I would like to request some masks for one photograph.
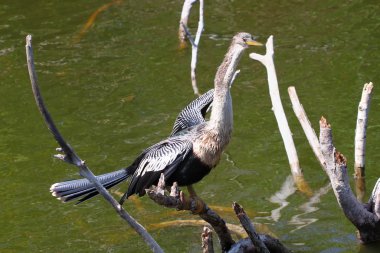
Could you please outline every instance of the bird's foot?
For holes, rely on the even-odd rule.
[[[190,212],[191,210],[192,214],[200,214],[205,212],[206,210],[206,205],[204,201],[200,198],[196,196],[192,196],[194,197],[190,197],[191,201]]]

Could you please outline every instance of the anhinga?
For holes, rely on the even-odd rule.
[[[137,194],[142,197],[149,187],[157,183],[162,172],[164,174],[167,185],[177,182],[179,186],[187,186],[191,195],[195,194],[191,185],[199,181],[211,171],[219,162],[222,152],[230,141],[233,123],[232,101],[230,93],[230,85],[243,51],[250,45],[262,45],[254,40],[253,36],[247,33],[238,33],[233,37],[232,42],[222,63],[218,68],[214,82],[214,88],[189,104],[178,116],[174,125],[172,134],[167,138],[143,151],[129,167],[96,177],[107,189],[131,177],[129,188],[120,201],[122,204],[130,195]],[[79,203],[99,194],[93,186],[87,179],[80,179],[53,184],[50,189],[54,196],[65,202],[81,197]],[[209,121],[205,121],[204,116],[211,103],[213,104]]]

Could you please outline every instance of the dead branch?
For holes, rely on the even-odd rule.
[[[206,226],[204,226],[202,236],[201,234],[202,245],[203,253],[214,253],[213,244],[212,232],[211,229]]]
[[[115,210],[143,239],[152,250],[154,252],[164,252],[157,243],[145,229],[144,227],[139,224],[136,220],[125,211],[122,207],[103,186],[98,180],[82,159],[75,153],[73,149],[64,139],[57,128],[44,103],[42,96],[40,92],[34,65],[32,42],[32,36],[28,35],[26,38],[26,46],[27,64],[33,92],[35,100],[39,110],[43,117],[48,128],[58,143],[60,147],[58,150],[62,154],[55,155],[55,157],[79,168],[80,175],[88,179],[92,183],[93,183],[98,192],[110,203]]]
[[[200,96],[199,90],[197,85],[196,76],[197,53],[201,35],[203,31],[204,25],[203,9],[204,9],[204,0],[199,0],[199,17],[198,26],[195,39],[193,39],[191,35],[187,25],[189,14],[192,4],[197,1],[191,0],[185,0],[181,16],[179,32],[179,36],[182,47],[183,47],[185,38],[188,38],[191,43],[192,47],[191,70],[191,78],[192,86],[193,90],[196,95]]]
[[[238,217],[242,219],[243,226],[247,233],[256,238],[256,240],[261,241],[261,246],[259,247],[254,245],[250,239],[242,239],[235,243],[232,239],[230,232],[226,225],[225,221],[216,213],[212,210],[199,198],[187,198],[179,188],[175,182],[171,188],[169,195],[165,191],[166,188],[164,175],[162,174],[158,183],[157,186],[152,186],[146,190],[147,195],[154,201],[160,205],[170,208],[175,208],[178,210],[189,210],[193,214],[197,214],[205,221],[212,226],[218,237],[221,245],[222,251],[230,253],[237,252],[243,253],[244,252],[271,252],[286,253],[290,252],[286,247],[281,244],[278,240],[269,235],[260,235],[256,233],[252,224],[242,208],[236,204],[235,212],[238,212]],[[259,249],[263,249],[266,247],[268,251],[258,251]]]
[[[298,119],[304,131],[308,141],[317,159],[320,163],[322,167],[324,170],[326,169],[325,164],[324,158],[321,151],[318,138],[314,130],[311,125],[306,113],[303,107],[298,98],[295,87],[289,87],[288,90],[294,112]]]
[[[380,178],[375,186],[370,199],[368,203],[363,205],[356,199],[351,189],[349,182],[349,177],[347,172],[346,159],[341,153],[337,152],[333,144],[331,125],[327,121],[323,116],[320,121],[320,134],[318,144],[316,142],[317,138],[298,99],[295,89],[292,86],[289,90],[295,112],[301,124],[314,151],[324,170],[330,179],[331,185],[339,205],[348,219],[358,230],[358,237],[362,243],[368,243],[380,240],[380,217],[376,207],[380,207]]]
[[[357,121],[355,135],[355,163],[354,167],[355,173],[355,184],[356,194],[359,201],[363,202],[364,195],[366,190],[365,183],[365,153],[366,137],[367,121],[370,105],[372,89],[373,89],[373,85],[371,82],[365,84],[363,88],[361,99],[358,108]]]
[[[312,195],[312,192],[310,188],[304,178],[302,170],[300,167],[298,158],[291,132],[282,104],[279,91],[278,84],[273,57],[274,57],[273,35],[268,38],[266,45],[266,54],[262,55],[255,53],[251,53],[249,57],[260,62],[264,65],[267,71],[268,84],[269,88],[270,97],[272,102],[272,109],[274,112],[287,154],[293,177],[298,189],[308,195]]]
[[[152,200],[160,205],[170,208],[176,208],[178,211],[183,210],[189,210],[192,214],[197,214],[204,220],[211,225],[218,236],[221,246],[223,252],[228,251],[235,242],[234,242],[224,220],[215,212],[206,205],[201,199],[197,198],[190,198],[186,197],[184,193],[180,190],[175,182],[171,188],[171,191],[169,196],[165,194],[165,179],[162,173],[157,186],[152,186],[148,189],[146,191],[147,194]]]
[[[192,6],[197,0],[185,0],[183,6],[181,14],[179,29],[178,34],[180,43],[180,47],[185,47],[186,43],[187,34],[186,30],[190,13]]]
[[[375,208],[378,204],[380,200],[379,198],[380,188],[375,186],[375,188],[368,205],[362,205],[355,197],[350,187],[346,164],[346,158],[336,150],[333,144],[331,126],[323,116],[320,121],[320,142],[322,153],[326,162],[326,171],[338,202],[345,215],[359,231],[359,238],[362,243],[368,243],[380,240],[380,218],[376,213]]]
[[[254,227],[253,224],[248,217],[244,211],[244,210],[238,203],[234,202],[233,204],[233,208],[235,212],[243,227],[247,233],[253,244],[258,253],[270,253],[268,249],[265,245],[261,240]]]

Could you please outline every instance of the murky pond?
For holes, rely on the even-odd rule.
[[[182,1],[66,1],[21,1],[2,0],[0,4],[0,181],[2,188],[0,195],[0,252],[148,252],[148,248],[132,229],[121,220],[102,198],[98,197],[81,205],[63,204],[53,198],[48,190],[52,183],[78,177],[77,169],[52,158],[57,145],[48,132],[35,106],[27,73],[25,55],[25,36],[32,33],[37,73],[46,103],[64,136],[97,175],[128,165],[140,151],[167,136],[179,111],[194,98],[190,81],[190,49],[178,50],[177,32]],[[376,85],[371,106],[367,136],[366,180],[369,192],[380,174],[380,170],[376,164],[380,157],[378,144],[380,140],[380,96],[376,86],[380,83],[380,4],[376,1],[205,1],[205,29],[200,43],[197,73],[200,91],[204,92],[212,87],[215,72],[227,49],[231,38],[238,30],[256,34],[263,43],[273,33],[275,41],[275,61],[283,102],[306,179],[313,191],[313,196],[309,197],[293,189],[287,157],[271,107],[264,66],[249,59],[247,52],[239,65],[241,72],[232,89],[234,104],[234,131],[232,140],[217,169],[195,186],[201,197],[229,222],[238,225],[230,207],[233,201],[239,202],[263,231],[272,233],[295,252],[378,252],[378,248],[360,246],[357,242],[354,228],[344,217],[328,184],[328,180],[311,150],[291,107],[287,92],[287,86],[294,86],[316,130],[322,114],[332,123],[335,146],[347,157],[349,168],[352,172],[354,137],[357,109],[363,84],[371,80]],[[200,252],[201,225],[192,226],[185,220],[196,219],[190,214],[161,208],[145,197],[126,202],[125,207],[139,222],[145,226],[166,252]],[[197,5],[191,17],[190,28],[195,32],[197,21]],[[119,194],[127,189],[124,183],[114,193]],[[263,53],[263,49],[248,49],[257,51]]]

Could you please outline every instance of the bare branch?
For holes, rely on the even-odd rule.
[[[157,186],[152,186],[146,190],[147,195],[154,201],[160,205],[170,208],[175,208],[178,210],[189,210],[193,214],[197,214],[204,220],[210,224],[218,235],[222,250],[225,251],[229,250],[235,242],[233,240],[224,220],[216,213],[211,209],[199,198],[187,198],[183,192],[179,190],[177,186],[173,186],[170,195],[162,194]],[[160,185],[164,185],[164,178],[162,174],[158,183]]]
[[[303,129],[311,147],[314,153],[321,165],[324,170],[326,169],[324,158],[321,151],[318,138],[314,130],[311,125],[311,124],[303,107],[301,104],[297,95],[295,87],[289,87],[288,90],[289,95],[291,100],[294,112],[300,122]]]
[[[356,192],[358,200],[362,202],[365,194],[365,153],[366,137],[367,121],[370,105],[371,96],[373,87],[373,85],[371,82],[365,84],[363,88],[361,99],[358,108],[357,121],[355,135],[355,167],[354,165],[355,173],[355,178]]]
[[[204,4],[203,0],[199,0],[199,18],[198,27],[196,35],[194,42],[192,46],[192,50],[191,69],[191,78],[193,90],[196,95],[200,96],[200,94],[197,86],[196,75],[196,74],[197,54],[201,35],[204,27],[203,14],[203,8]]]
[[[190,13],[192,6],[197,0],[185,0],[183,6],[181,14],[179,30],[178,35],[179,35],[179,39],[181,44],[184,44],[187,36],[187,32],[186,32],[185,28],[187,28],[188,21]]]
[[[299,165],[299,162],[297,154],[290,129],[286,117],[282,104],[279,91],[278,84],[273,57],[274,53],[273,46],[273,36],[270,36],[267,41],[266,46],[266,50],[267,50],[265,55],[259,55],[255,53],[251,53],[250,56],[252,59],[260,61],[267,69],[267,73],[269,89],[271,99],[274,113],[276,118],[281,135],[283,139],[288,158],[293,176],[295,177],[303,174],[301,169]]]
[[[320,121],[320,142],[322,153],[326,162],[326,171],[329,178],[337,200],[345,215],[359,231],[359,235],[361,242],[366,243],[380,240],[380,224],[378,216],[365,208],[355,197],[350,187],[348,173],[347,175],[346,159],[342,154],[336,151],[333,144],[331,127],[328,123],[326,119],[322,117]],[[377,198],[377,195],[372,195],[376,198]]]
[[[235,212],[243,227],[247,233],[253,244],[257,250],[258,253],[270,253],[268,249],[265,245],[261,240],[248,216],[246,214],[244,210],[238,203],[234,202],[233,204],[233,208]]]
[[[192,36],[186,24],[185,24],[181,22],[180,24],[183,28],[184,33],[185,33],[186,37],[186,39],[187,37],[191,44],[191,45],[196,47],[196,45]]]
[[[202,236],[201,234],[202,245],[203,253],[214,253],[213,244],[212,232],[211,229],[206,226],[204,226]]]
[[[267,71],[268,84],[269,88],[270,97],[272,102],[272,109],[274,112],[278,125],[284,144],[288,158],[291,169],[292,174],[295,182],[300,191],[310,194],[311,190],[304,179],[302,170],[301,170],[297,153],[292,136],[292,135],[284,110],[282,104],[279,91],[278,84],[273,57],[274,57],[273,40],[272,34],[268,39],[266,45],[266,55],[261,55],[254,53],[250,53],[250,58],[261,62],[265,67]]]
[[[32,38],[30,34],[26,38],[26,46],[27,64],[33,92],[37,105],[50,131],[60,146],[58,150],[64,154],[57,154],[56,157],[62,160],[78,167],[81,175],[89,180],[103,197],[112,205],[115,210],[143,239],[152,250],[154,252],[164,252],[157,243],[145,229],[124,210],[120,204],[116,201],[96,178],[87,166],[84,161],[79,158],[79,157],[64,139],[53,122],[53,120],[44,104],[39,88],[37,78],[35,71],[32,46]]]

